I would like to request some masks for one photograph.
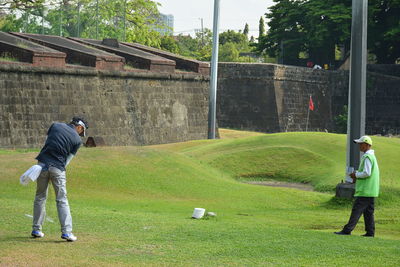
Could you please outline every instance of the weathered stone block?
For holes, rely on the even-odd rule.
[[[336,187],[336,197],[341,198],[343,198],[352,199],[354,195],[355,191],[355,184],[351,183],[339,183]]]
[[[92,136],[102,137],[107,145],[140,145],[164,143],[207,138],[208,90],[208,80],[200,75],[198,79],[173,78],[164,75],[132,74],[122,74],[118,76],[114,73],[92,71],[86,72],[66,69],[62,71],[55,71],[51,69],[41,69],[4,66],[0,64],[0,79],[3,86],[10,84],[12,88],[0,87],[0,92],[4,92],[0,97],[0,146],[4,148],[19,147],[40,147],[43,143],[47,128],[55,121],[61,121],[68,122],[73,115],[82,115],[87,118],[91,125],[88,133]],[[188,122],[196,119],[196,128]],[[14,138],[10,138],[11,129]],[[62,80],[63,86],[57,85]],[[197,88],[194,94],[192,88]]]

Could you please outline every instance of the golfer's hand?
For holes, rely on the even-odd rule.
[[[356,180],[356,176],[355,172],[354,172],[350,174],[350,176],[353,180],[353,184]]]

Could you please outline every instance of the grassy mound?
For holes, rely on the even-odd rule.
[[[374,138],[375,148],[382,174],[382,195],[376,209],[377,237],[373,239],[359,237],[363,232],[362,219],[354,232],[354,236],[341,237],[331,234],[345,224],[350,212],[350,204],[333,199],[333,189],[343,176],[345,165],[345,136],[322,133],[290,133],[269,135],[234,131],[222,131],[223,139],[195,141],[146,147],[124,147],[82,148],[67,170],[69,199],[74,223],[74,233],[79,237],[76,243],[61,242],[54,199],[54,192],[50,189],[47,207],[48,216],[44,226],[45,238],[37,240],[29,238],[35,183],[25,187],[18,185],[18,177],[34,163],[35,151],[1,151],[0,156],[0,222],[0,265],[69,266],[95,265],[104,266],[219,266],[223,265],[336,266],[348,265],[369,266],[397,266],[400,245],[399,198],[400,183],[396,176],[400,167],[395,163],[399,139]],[[272,179],[310,183],[320,192],[307,192],[289,188],[266,187],[244,184],[241,180],[259,180]],[[202,207],[217,213],[217,217],[199,220],[190,219],[194,207]]]

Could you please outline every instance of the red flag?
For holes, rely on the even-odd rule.
[[[314,104],[311,96],[310,94],[309,106],[309,110],[313,111],[314,109]]]

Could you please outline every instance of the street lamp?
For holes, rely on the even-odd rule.
[[[356,139],[365,134],[366,84],[367,45],[367,20],[368,0],[352,0],[352,19],[351,40],[350,63],[349,93],[348,104],[349,109],[348,114],[347,141],[347,158],[346,165],[349,173],[349,169],[358,167],[360,160],[360,152],[357,144],[352,143],[354,139]]]
[[[210,87],[209,94],[209,102],[208,135],[208,139],[215,139],[216,133],[216,107],[217,85],[217,81],[218,59],[218,54],[219,32],[219,6],[220,0],[214,0],[214,7],[213,30],[213,44],[212,48],[211,69]]]

